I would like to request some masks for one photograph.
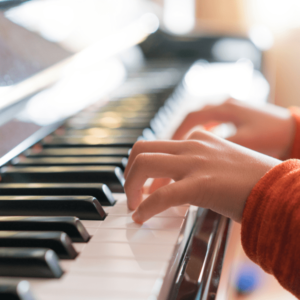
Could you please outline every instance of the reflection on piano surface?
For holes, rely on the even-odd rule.
[[[130,72],[114,57],[93,67],[92,58],[85,64],[84,59],[96,51],[89,51],[55,67],[53,76],[36,75],[29,83],[37,85],[26,89],[26,80],[5,96],[9,104],[0,111],[0,115],[11,116],[0,127],[1,144],[0,149],[1,174],[0,195],[0,299],[68,300],[121,299],[214,299],[218,285],[229,226],[229,221],[213,212],[188,206],[174,207],[156,216],[142,225],[133,223],[123,190],[124,181],[122,172],[126,166],[129,151],[135,141],[141,139],[169,138],[171,132],[187,109],[200,104],[187,99],[187,83],[188,74],[200,68],[205,69],[212,61],[222,61],[213,51],[217,45],[233,49],[239,42],[248,47],[246,53],[236,52],[225,62],[234,62],[241,58],[247,58],[253,62],[255,69],[260,69],[260,54],[248,40],[235,38],[191,38],[184,42],[158,31],[139,45],[145,56],[144,64]],[[99,86],[107,85],[106,96],[99,90]],[[194,64],[197,59],[207,60]],[[62,78],[63,73],[69,76]]]

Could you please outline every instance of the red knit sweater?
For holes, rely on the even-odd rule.
[[[242,244],[246,253],[254,262],[258,264],[267,272],[274,275],[282,286],[288,290],[300,299],[300,160],[290,159],[276,166],[263,176],[253,189],[247,200],[243,214],[242,225]],[[291,158],[295,158],[300,159],[300,109],[292,108],[291,111],[296,123],[296,132],[291,154]]]

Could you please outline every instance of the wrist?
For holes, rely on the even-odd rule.
[[[292,134],[289,147],[289,151],[286,154],[285,159],[292,158],[300,158],[300,109],[297,107],[290,107],[289,110],[290,111],[293,125],[292,130]]]
[[[282,163],[282,161],[266,155],[256,152],[249,150],[255,154],[252,157],[252,161],[247,161],[248,170],[245,170],[247,174],[245,183],[244,189],[244,194],[240,199],[236,199],[236,203],[234,203],[235,207],[233,210],[233,214],[231,217],[235,222],[241,223],[245,207],[248,200],[251,195],[256,188],[256,187],[260,185],[260,182],[273,168]]]

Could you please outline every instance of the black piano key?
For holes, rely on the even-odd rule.
[[[106,106],[101,109],[101,111],[102,113],[109,112],[113,111],[118,113],[131,112],[146,114],[146,113],[153,114],[157,111],[160,106],[154,105],[147,105],[142,107],[134,106],[133,106],[129,103],[125,103],[125,102],[120,105],[112,106]]]
[[[86,166],[50,167],[24,167],[10,166],[1,168],[2,183],[104,183],[114,192],[123,192],[124,179],[122,171],[120,168],[112,166]]]
[[[0,231],[61,231],[66,233],[70,237],[73,242],[86,242],[89,240],[90,236],[83,225],[78,218],[74,217],[39,217],[35,216],[29,217],[12,216],[8,217],[0,217]],[[0,201],[0,208],[1,206],[1,199]]]
[[[121,122],[117,123],[118,122],[112,124],[103,122],[103,119],[99,118],[99,119],[96,118],[91,120],[86,118],[77,118],[69,122],[69,126],[70,126],[74,125],[75,129],[77,125],[85,125],[89,127],[103,127],[121,129],[121,128],[126,129],[142,129],[149,126],[150,119],[148,120],[142,119],[144,118],[129,120],[122,120]]]
[[[142,130],[140,129],[110,129],[98,127],[94,127],[92,128],[84,129],[80,130],[63,128],[60,128],[54,132],[55,135],[60,136],[70,137],[71,136],[80,137],[93,136],[99,138],[121,138],[119,137],[126,138],[136,138],[142,134]]]
[[[2,278],[0,282],[0,299],[3,300],[34,300],[36,299],[31,292],[29,282],[28,282],[24,280],[20,281],[9,279],[4,279]]]
[[[91,136],[83,137],[65,137],[53,136],[49,136],[41,141],[44,148],[71,147],[123,147],[121,148],[127,147],[131,148],[136,141],[136,138],[99,138]],[[145,126],[141,128],[148,127]]]
[[[107,156],[114,157],[128,157],[128,153],[131,148],[120,148],[116,147],[116,148],[111,147],[95,148],[89,147],[91,148],[85,148],[56,148],[34,149],[30,149],[24,152],[25,156],[30,157],[62,157],[69,156],[84,157],[88,156],[93,157],[103,157]]]
[[[155,102],[157,98],[158,97],[154,94],[148,93],[150,94],[137,94],[125,97],[119,97],[112,100],[107,103],[106,103],[104,107],[109,106],[117,106],[123,103],[124,102],[133,104],[136,103],[148,104],[149,103]],[[138,72],[140,73],[135,75],[139,78],[140,78],[140,74],[146,74]],[[134,75],[132,75],[131,78],[134,78]],[[101,109],[103,107],[102,105]]]
[[[126,111],[128,112],[122,111],[112,111],[104,112],[100,110],[101,111],[83,111],[77,114],[76,117],[75,117],[71,119],[78,118],[82,118],[89,119],[98,118],[113,117],[122,118],[122,120],[128,120],[136,118],[142,118],[148,121],[149,120],[155,115],[152,111],[145,111],[141,112],[141,111],[134,112]],[[124,129],[120,128],[116,129],[100,128],[107,131],[110,135],[114,135],[114,133],[116,133],[120,132],[120,135],[132,134],[133,133],[139,132],[139,130],[135,129]]]
[[[160,103],[149,103],[147,104],[134,101],[132,101],[134,102],[121,100],[119,103],[117,101],[116,103],[112,102],[109,103],[100,109],[102,110],[98,111],[103,113],[107,112],[108,113],[114,112],[121,113],[127,112],[144,113],[148,113],[148,114],[156,112],[161,105]]]
[[[98,200],[94,197],[90,196],[0,196],[0,216],[71,216],[75,216],[83,220],[105,220],[106,214]],[[24,192],[23,194],[36,192],[29,189]],[[22,191],[18,190],[13,193],[22,194]],[[7,189],[3,192],[7,193]],[[3,189],[0,189],[2,194]]]
[[[25,277],[50,278],[59,278],[62,276],[63,272],[59,264],[59,260],[56,254],[53,250],[49,249],[37,248],[0,248],[0,276]],[[2,298],[0,292],[0,300]]]
[[[117,125],[113,127],[103,126],[103,125],[98,123],[98,122],[91,123],[82,121],[78,122],[73,121],[73,122],[70,121],[66,123],[65,122],[64,126],[66,130],[87,130],[94,127],[106,128],[111,130],[115,129],[116,130],[140,130],[140,131],[149,126],[150,121],[145,121],[138,123],[132,123],[128,121],[129,122],[124,123],[124,122]],[[154,116],[154,111],[153,114]]]
[[[161,106],[160,102],[156,100],[154,96],[148,99],[138,99],[134,97],[129,97],[131,98],[120,98],[117,100],[110,101],[103,106],[98,109],[97,111],[101,112],[105,110],[103,109],[110,108],[111,111],[115,111],[115,109],[121,106],[123,106],[128,107],[128,111],[134,111],[138,109]],[[88,109],[85,111],[89,111]]]
[[[126,130],[138,129],[142,128],[147,125],[153,116],[149,117],[140,116],[134,117],[128,117],[126,118],[122,117],[121,112],[117,113],[114,117],[106,116],[104,115],[115,113],[113,112],[107,112],[102,114],[98,115],[83,116],[77,115],[69,120],[69,125],[76,124],[87,124],[91,127],[101,127],[103,128],[121,130],[121,129]],[[140,112],[136,112],[137,116]]]
[[[116,166],[120,168],[124,171],[127,164],[128,159],[124,157],[125,158],[119,157],[44,157],[38,158],[40,157],[32,158],[23,157],[19,157],[12,160],[12,165],[23,166],[102,166]]]
[[[0,183],[0,196],[42,196],[46,195],[53,196],[87,196],[87,195],[95,197],[99,201],[101,205],[106,206],[111,206],[115,204],[115,200],[110,190],[105,184],[87,183],[31,183],[27,184],[21,183]],[[90,206],[89,210],[92,210],[91,205],[87,203],[90,202],[86,199],[77,199],[83,202],[80,204],[76,202],[72,208],[67,204],[65,203],[58,209],[62,209],[65,213],[67,209],[71,209],[70,213],[76,212],[78,208],[79,211],[74,215],[80,218],[79,212],[81,207],[85,209]],[[69,199],[62,199],[65,201],[73,201],[77,197],[73,197]],[[86,213],[82,209],[82,212],[87,218],[90,214],[90,212]],[[41,203],[38,205],[52,205],[52,203],[47,204],[45,203]],[[54,207],[52,207],[52,212],[56,211]],[[46,196],[43,200],[47,200]],[[37,203],[33,204],[34,207]],[[95,203],[94,199],[92,203]],[[97,208],[98,212],[100,210]]]
[[[0,247],[11,248],[17,247],[18,248],[26,248],[30,247],[35,248],[48,248],[53,250],[57,254],[59,258],[66,259],[72,259],[76,258],[77,254],[75,249],[72,244],[71,240],[66,233],[62,232],[54,231],[41,232],[37,231],[26,232],[18,231],[0,231]]]

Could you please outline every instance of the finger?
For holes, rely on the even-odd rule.
[[[142,153],[159,153],[176,154],[179,152],[182,146],[181,145],[178,141],[139,141],[134,144],[134,145],[130,153],[126,168],[125,169],[124,173],[124,177],[126,180],[129,171],[132,165],[132,164],[137,156],[138,155]]]
[[[225,139],[236,144],[238,144],[246,147],[245,143],[243,142],[243,138],[241,134],[236,134],[232,136],[231,136]]]
[[[229,141],[249,148],[249,133],[247,129],[241,128],[239,128],[236,133],[236,134],[225,139]],[[206,140],[212,138],[216,139],[216,135],[208,131],[204,130],[199,130],[195,131],[192,131],[187,137],[188,140],[197,140],[201,141]]]
[[[160,179],[155,179],[152,183],[149,188],[149,194],[150,194],[154,192],[158,189],[164,186],[169,184],[171,180],[170,178],[158,178]]]
[[[208,131],[204,130],[196,130],[198,131],[193,131],[188,135],[186,139],[189,140],[195,140],[204,141],[212,138],[214,139],[217,137],[214,134]]]
[[[132,216],[132,219],[137,223],[141,224],[157,214],[158,214],[173,206],[177,206],[185,204],[190,202],[196,195],[192,186],[193,181],[186,179],[171,184],[161,188],[152,194],[139,205],[137,209]]]
[[[148,186],[144,185],[142,191],[143,194],[150,194],[150,186]]]
[[[239,129],[238,127],[236,134],[233,135],[225,139],[231,142],[235,143],[248,148],[256,150],[255,149],[256,144],[253,144],[253,140],[252,138],[253,134],[249,128],[245,127],[240,127]],[[254,142],[256,139],[257,138],[254,138]]]
[[[142,199],[142,189],[144,184],[148,178],[171,178],[178,181],[185,172],[185,165],[188,163],[184,163],[185,159],[174,155],[157,153],[152,154],[144,153],[137,156],[129,172],[124,186],[125,192],[127,196],[129,209],[133,210],[139,205]]]
[[[266,154],[270,156],[276,157],[277,153],[269,150],[269,143],[267,147],[263,140],[259,139],[257,139],[257,135],[250,131],[252,130],[248,128],[243,128],[242,130],[238,130],[237,134],[225,139],[227,140],[234,143],[253,150],[259,152]]]
[[[189,139],[190,136],[195,132],[201,131],[205,131],[206,130],[204,126],[198,125],[194,127],[189,131],[188,131],[184,137],[182,138],[185,140]]]
[[[193,128],[198,125],[204,125],[212,122],[216,123],[227,122],[231,122],[236,123],[236,115],[232,111],[228,109],[228,103],[224,103],[224,104],[216,106],[212,106],[206,107],[201,110],[189,113],[181,124],[176,131],[172,138],[175,140],[182,139],[186,134],[189,131]]]

